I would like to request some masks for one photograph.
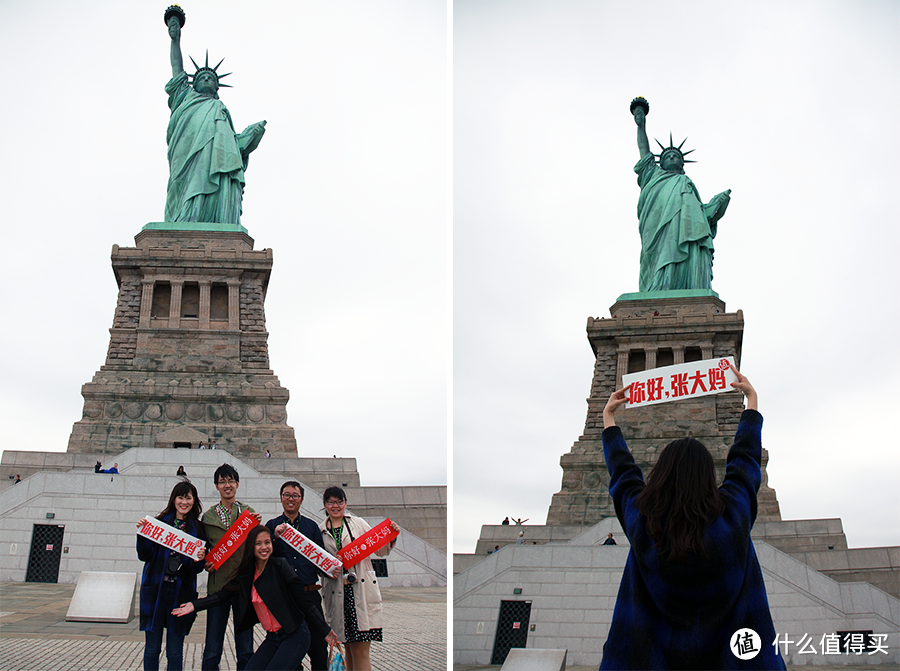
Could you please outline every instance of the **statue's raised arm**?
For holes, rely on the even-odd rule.
[[[181,30],[181,26],[178,16],[170,15],[167,22],[168,30],[171,39],[170,54],[170,58],[173,78],[184,71],[183,64],[183,57],[180,44]]]
[[[635,122],[637,126],[637,141],[641,159],[651,153],[649,141],[646,131],[646,115],[649,110],[649,106],[643,98],[638,97],[633,101],[631,107]]]
[[[235,132],[230,113],[219,98],[218,88],[229,86],[219,81],[230,73],[219,74],[218,69],[222,61],[210,68],[208,54],[202,68],[191,58],[196,70],[193,76],[185,73],[181,45],[181,31],[185,23],[185,15],[179,6],[173,5],[166,10],[165,19],[171,42],[170,55],[173,76],[165,88],[169,97],[170,119],[167,131],[168,156],[170,172],[165,211],[165,221],[240,224],[245,177],[250,153],[257,148],[265,131],[265,121],[252,124],[239,134]]]
[[[695,185],[684,173],[684,165],[690,161],[685,158],[691,151],[682,152],[683,142],[675,147],[670,133],[669,147],[657,142],[661,150],[659,156],[652,153],[646,130],[646,118],[649,113],[649,105],[645,98],[638,97],[633,100],[630,108],[637,126],[637,137],[640,159],[635,167],[641,192],[638,203],[638,218],[642,245],[640,263],[639,288],[640,292],[701,289],[711,291],[712,270],[714,249],[713,240],[716,234],[718,221],[724,214],[730,200],[730,190],[717,194],[708,204],[703,204]]]

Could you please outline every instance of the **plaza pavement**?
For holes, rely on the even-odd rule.
[[[862,663],[858,665],[838,666],[833,665],[787,666],[788,671],[850,671],[853,669],[860,669],[864,668],[870,671],[898,671],[897,665],[867,665]],[[499,665],[479,665],[457,664],[452,667],[452,671],[500,671],[502,667]],[[597,671],[598,666],[572,666],[566,665],[566,671]]]
[[[0,671],[141,671],[144,636],[140,630],[137,616],[127,624],[65,622],[65,615],[75,586],[70,584],[23,583],[0,583]],[[371,644],[373,666],[376,671],[444,671],[447,667],[446,588],[384,588],[385,642]],[[205,631],[205,615],[200,613],[185,643],[185,671],[199,670]],[[220,671],[235,671],[232,627],[230,621]],[[501,666],[453,664],[452,671],[474,671],[499,670]],[[792,670],[841,671],[859,667],[851,664],[846,666],[787,667]],[[568,666],[566,671],[595,671],[596,666]],[[897,670],[893,664],[866,667],[880,671]],[[255,639],[257,646],[263,639],[262,630],[257,625]],[[160,666],[165,669],[164,654]]]
[[[134,619],[126,624],[66,622],[65,617],[75,585],[40,583],[0,583],[0,671],[130,671],[143,669],[144,634],[139,629],[136,601]],[[447,669],[447,588],[383,588],[384,606],[384,642],[371,644],[372,667],[377,670],[440,671]],[[200,670],[206,619],[201,612],[185,642],[184,671]],[[220,671],[233,671],[235,667],[232,626],[230,620]],[[258,625],[255,630],[256,646],[264,639],[263,631]],[[166,666],[163,653],[161,668]]]
[[[862,667],[858,666],[835,666],[830,664],[827,666],[792,666],[786,667],[791,671],[800,671],[801,668],[807,671],[851,671]],[[453,664],[453,671],[499,671],[503,667],[497,666],[474,666],[470,664]],[[900,667],[896,664],[873,664],[870,666],[865,666],[866,669],[878,669],[878,671],[900,671]],[[597,666],[566,666],[566,671],[597,671]]]

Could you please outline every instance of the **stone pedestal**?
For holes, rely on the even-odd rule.
[[[268,448],[273,455],[297,456],[295,431],[286,423],[289,394],[269,367],[264,302],[273,261],[272,250],[253,251],[253,241],[241,226],[216,224],[161,224],[148,224],[135,238],[135,248],[113,246],[111,259],[119,291],[106,362],[81,391],[85,400],[82,419],[74,424],[67,452],[113,454],[134,447],[197,447],[200,440],[239,454],[258,456]]]
[[[608,492],[609,476],[603,454],[601,435],[603,428],[602,411],[611,393],[621,386],[623,374],[679,363],[730,356],[740,365],[743,328],[743,312],[727,313],[724,304],[714,292],[689,291],[623,295],[610,309],[611,318],[588,319],[587,335],[595,356],[595,366],[584,433],[560,461],[563,471],[561,490],[553,496],[546,525],[592,525],[616,513]],[[634,409],[621,410],[616,417],[637,463],[647,477],[662,448],[671,441],[689,435],[703,442],[714,456],[719,483],[724,478],[725,460],[743,409],[742,395],[737,391]],[[758,521],[777,521],[781,518],[775,491],[768,487],[765,467],[768,455],[764,448]]]

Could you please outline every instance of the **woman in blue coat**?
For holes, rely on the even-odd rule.
[[[663,449],[646,485],[613,415],[626,401],[626,388],[614,392],[604,410],[603,449],[611,478],[609,488],[617,516],[631,544],[601,662],[602,669],[785,669],[778,648],[773,646],[775,631],[769,608],[762,571],[749,535],[757,514],[757,492],[761,482],[761,416],[757,410],[757,393],[748,380],[735,369],[738,380],[731,385],[744,393],[748,401],[728,455],[723,485],[717,489],[713,459],[706,447],[694,438],[675,440]]]
[[[171,611],[179,604],[197,597],[197,574],[203,570],[205,549],[201,549],[201,558],[196,560],[173,551],[142,536],[137,536],[137,557],[145,563],[143,571],[140,592],[140,630],[145,632],[144,671],[158,671],[164,630],[166,633],[166,654],[169,671],[181,671],[183,667],[183,648],[184,638],[189,632],[195,616],[180,618],[171,615]],[[173,488],[167,506],[156,518],[161,521],[204,541],[199,520],[202,508],[195,485],[188,481],[182,481]]]

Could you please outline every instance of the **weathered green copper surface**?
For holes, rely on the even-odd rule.
[[[197,231],[236,232],[248,234],[248,232],[246,228],[239,224],[207,222],[170,222],[151,222],[142,227],[142,230],[164,230]]]
[[[265,121],[252,124],[241,133],[236,133],[228,110],[218,97],[219,79],[224,76],[208,65],[197,68],[192,85],[183,67],[183,58],[180,43],[181,29],[177,17],[171,16],[167,25],[171,41],[172,78],[165,87],[169,97],[170,119],[167,131],[168,157],[170,170],[165,211],[165,222],[208,222],[240,224],[241,206],[249,155],[258,145],[265,131]]]
[[[627,293],[621,295],[617,298],[617,302],[629,300],[649,300],[679,298],[697,298],[710,297],[719,298],[718,293],[710,289],[687,289],[683,290],[669,290]]]
[[[640,261],[639,288],[641,292],[693,289],[711,289],[714,242],[719,219],[724,215],[730,199],[730,190],[717,194],[705,205],[701,200],[696,187],[684,172],[685,154],[670,141],[669,147],[660,146],[659,165],[651,150],[645,127],[646,121],[645,106],[632,104],[632,110],[637,127],[637,139],[641,157],[635,167],[641,192],[638,203],[638,216],[642,247]]]

